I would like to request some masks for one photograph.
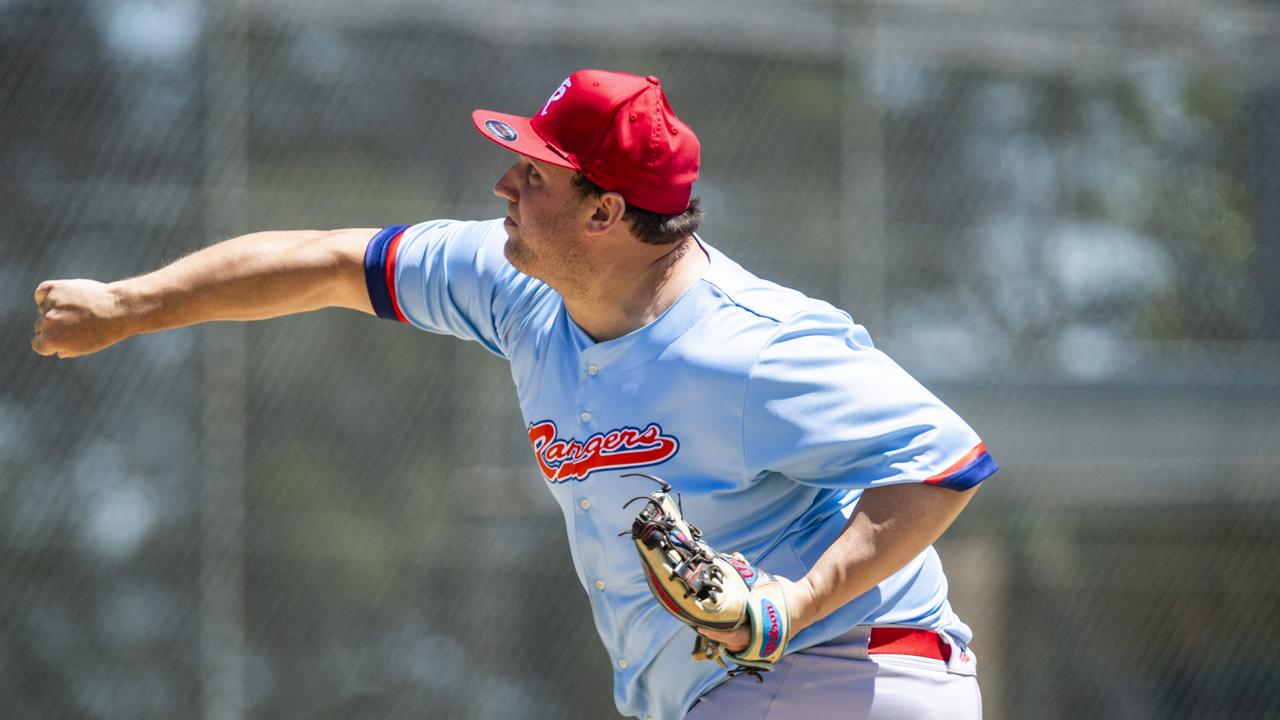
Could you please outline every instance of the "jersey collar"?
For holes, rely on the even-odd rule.
[[[694,239],[709,258],[709,263],[702,276],[659,316],[646,325],[623,336],[602,342],[594,342],[569,316],[562,303],[560,312],[578,350],[583,371],[593,365],[601,372],[620,372],[630,369],[659,355],[713,309],[719,302],[715,287],[706,281],[723,257],[695,234]]]

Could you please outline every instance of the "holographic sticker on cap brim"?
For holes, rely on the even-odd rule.
[[[508,142],[512,142],[518,139],[519,135],[517,131],[507,123],[500,120],[493,119],[485,120],[484,128],[494,136],[501,140]]]

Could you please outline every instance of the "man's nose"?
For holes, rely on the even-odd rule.
[[[495,195],[513,203],[518,202],[518,197],[516,193],[515,186],[512,180],[513,174],[520,165],[517,163],[499,178],[493,189]]]

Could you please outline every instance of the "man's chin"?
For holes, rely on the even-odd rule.
[[[504,255],[508,261],[514,267],[522,273],[529,274],[527,270],[528,264],[529,266],[527,249],[523,246],[518,238],[511,234],[511,228],[508,228],[509,237],[507,242],[504,245]]]

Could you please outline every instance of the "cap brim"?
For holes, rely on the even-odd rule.
[[[578,166],[561,155],[534,131],[529,118],[477,108],[472,114],[473,123],[478,132],[491,141],[507,149],[540,161],[558,166],[578,170]]]

